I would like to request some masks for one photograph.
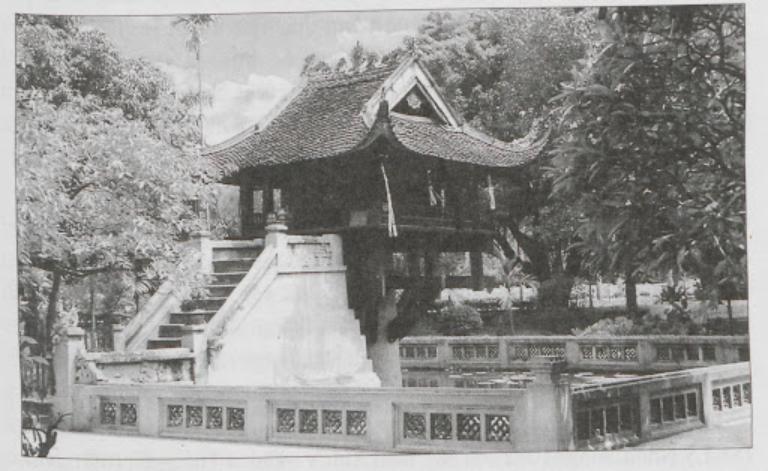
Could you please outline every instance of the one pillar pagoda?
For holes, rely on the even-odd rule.
[[[475,289],[483,288],[482,252],[488,250],[494,236],[495,182],[506,180],[525,186],[520,168],[536,160],[546,144],[547,134],[533,135],[508,144],[469,128],[442,98],[430,74],[415,56],[397,65],[379,67],[361,73],[307,77],[258,124],[205,152],[224,183],[239,186],[242,238],[263,237],[267,215],[280,210],[288,215],[289,234],[338,234],[342,237],[350,307],[354,309],[367,339],[369,356],[383,385],[400,386],[397,338],[407,333],[408,322],[398,318],[398,311],[422,309],[437,297],[441,286],[437,271],[440,252],[470,252],[471,276],[459,283]],[[392,267],[395,253],[403,254],[406,272],[394,273]]]

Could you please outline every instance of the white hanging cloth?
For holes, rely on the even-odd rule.
[[[391,194],[387,176],[385,168],[383,163],[381,163],[381,169],[385,186],[385,189],[387,201],[387,207],[388,219],[387,221],[388,233],[390,237],[394,238],[398,236],[396,223]]]
[[[431,170],[427,170],[427,181],[428,185],[429,203],[430,207],[435,207],[438,203],[438,197],[435,192],[431,176]]]
[[[487,176],[487,180],[489,199],[489,205],[491,210],[495,210],[496,208],[495,191],[493,184],[491,175],[490,172]]]

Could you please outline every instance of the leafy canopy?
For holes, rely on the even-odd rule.
[[[640,275],[682,271],[698,276],[714,299],[730,299],[746,289],[744,125],[744,9],[741,5],[615,8],[604,23],[603,36],[556,99],[562,128],[555,151],[555,193],[574,201],[581,215],[579,232],[584,244],[580,247],[590,264],[603,271]]]

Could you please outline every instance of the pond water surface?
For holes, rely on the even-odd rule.
[[[533,381],[534,375],[528,371],[514,370],[501,370],[497,371],[479,370],[445,370],[423,369],[402,369],[403,387],[444,387],[496,389],[503,388],[520,388]],[[642,374],[617,372],[571,372],[565,373],[561,376],[575,385],[584,384],[608,384],[636,378],[643,376]]]

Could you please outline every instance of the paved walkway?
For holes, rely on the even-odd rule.
[[[752,446],[751,420],[747,418],[741,418],[730,422],[719,424],[713,427],[703,428],[644,443],[628,449],[708,449],[731,448],[748,448]]]
[[[345,456],[381,454],[376,452],[316,447],[287,446],[264,444],[240,443],[186,439],[160,438],[59,431],[57,441],[50,454],[50,458],[111,459],[163,459],[226,458],[302,457],[307,456]]]
[[[383,454],[375,452],[336,448],[291,446],[182,439],[145,437],[59,431],[57,443],[50,453],[50,458],[113,459],[182,459],[205,458],[256,458],[279,457],[339,456],[355,456]],[[644,443],[627,449],[697,449],[744,448],[752,446],[751,423],[750,418],[742,418],[713,427],[698,429],[662,439]]]

